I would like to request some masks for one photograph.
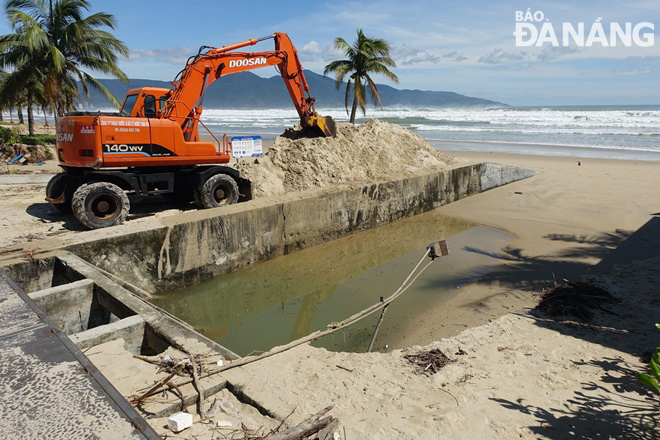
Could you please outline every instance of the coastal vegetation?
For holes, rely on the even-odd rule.
[[[374,103],[382,108],[382,104],[376,83],[371,78],[370,73],[381,74],[398,84],[398,77],[388,69],[395,68],[396,64],[390,56],[390,46],[385,40],[377,38],[365,36],[361,28],[357,30],[357,38],[352,45],[340,37],[336,38],[334,44],[335,49],[340,50],[346,55],[346,59],[333,61],[324,68],[324,75],[335,73],[336,86],[338,90],[343,83],[344,78],[348,75],[345,94],[345,106],[348,114],[348,104],[352,90],[353,100],[350,116],[350,122],[355,123],[356,112],[358,105],[364,114],[366,114],[367,97],[367,90],[369,90]]]
[[[647,373],[637,375],[638,380],[646,385],[651,387],[655,389],[660,394],[660,347],[656,347],[654,352],[649,363],[650,374],[645,374]],[[660,324],[656,324],[656,328],[660,329]]]
[[[0,66],[4,71],[0,77],[0,110],[16,108],[21,119],[23,106],[27,109],[28,135],[34,135],[34,109],[49,110],[57,117],[75,108],[76,100],[81,98],[79,90],[88,98],[90,88],[98,90],[113,104],[119,105],[115,96],[86,70],[115,77],[128,83],[127,75],[118,67],[118,56],[128,56],[128,47],[104,28],[114,29],[116,23],[113,15],[101,11],[85,16],[90,10],[90,2],[86,0],[7,0],[4,5],[5,16],[14,32],[0,37]]]

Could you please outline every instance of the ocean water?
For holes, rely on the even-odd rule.
[[[367,116],[402,125],[425,137],[433,146],[441,150],[491,151],[496,152],[577,157],[594,157],[641,160],[660,160],[660,106],[566,106],[562,107],[515,107],[480,109],[399,109],[369,110]],[[203,120],[216,135],[260,135],[267,141],[272,140],[286,128],[294,125],[299,121],[295,109],[243,110],[204,109]],[[339,121],[348,121],[345,109],[316,109],[320,114],[329,115]],[[367,119],[359,118],[356,122],[361,123]]]

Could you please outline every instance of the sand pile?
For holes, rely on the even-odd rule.
[[[270,147],[267,154],[256,160],[242,161],[234,166],[253,183],[253,193],[255,197],[271,196],[284,193],[365,181],[376,181],[403,177],[448,168],[455,160],[433,149],[424,138],[401,126],[377,120],[371,120],[357,127],[350,124],[338,124],[338,132],[336,138],[309,138],[293,139],[281,136],[276,138],[274,145]]]

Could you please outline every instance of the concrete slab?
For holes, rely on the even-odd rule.
[[[50,320],[18,286],[0,269],[0,321],[4,323],[0,329],[0,393],[3,397],[3,404],[0,408],[0,430],[6,438],[43,438],[60,439],[83,438],[160,438],[157,434],[75,346]]]
[[[70,336],[71,340],[82,350],[111,341],[118,339],[123,339],[126,343],[124,344],[132,347],[134,352],[138,352],[144,335],[145,321],[140,315],[135,315],[109,324],[87,330]]]

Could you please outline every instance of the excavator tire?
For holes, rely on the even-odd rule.
[[[118,186],[108,182],[95,182],[81,185],[74,193],[72,201],[72,210],[77,219],[85,226],[90,229],[95,229],[113,226],[124,222],[130,209],[130,203],[128,198],[124,191]]]
[[[201,190],[196,193],[195,201],[204,208],[211,208],[234,204],[238,202],[239,198],[239,190],[236,181],[228,175],[224,174],[215,174],[208,179],[202,186]]]
[[[65,173],[59,173],[50,179],[46,187],[46,197],[54,199],[62,195],[66,189],[67,183],[69,176]],[[52,207],[61,213],[68,214],[72,213],[71,201],[70,198],[63,203],[49,203]]]

